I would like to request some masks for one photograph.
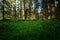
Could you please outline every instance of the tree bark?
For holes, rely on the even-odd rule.
[[[3,21],[4,19],[4,11],[5,13],[4,8],[4,0],[1,2],[3,2],[2,9],[3,10],[2,13]]]
[[[27,0],[24,0],[24,18],[26,21],[26,17],[25,8],[25,1]]]
[[[38,0],[35,0],[35,11],[36,19],[39,19],[38,10],[37,11],[38,5]]]
[[[29,4],[29,20],[31,17],[31,0],[28,0]]]

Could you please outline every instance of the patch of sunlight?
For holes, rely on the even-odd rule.
[[[51,16],[48,16],[48,19],[51,19]]]

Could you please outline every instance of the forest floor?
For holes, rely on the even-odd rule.
[[[0,23],[0,40],[60,40],[60,20],[56,19],[51,19],[53,20],[42,20],[30,21],[26,21],[12,20],[3,20],[5,21],[1,20]]]

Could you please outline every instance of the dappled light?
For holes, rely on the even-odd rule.
[[[44,1],[44,0],[2,0],[2,1],[0,1],[0,21],[1,19],[19,19],[19,20],[34,20],[34,19],[37,20],[37,19],[43,19],[44,21],[45,19],[54,19],[54,18],[57,18],[57,16],[59,15],[59,12],[57,13],[57,11],[55,10],[60,9],[60,8],[58,8],[59,7],[59,0],[52,0],[52,1],[51,0],[46,0]],[[55,14],[58,14],[58,15]],[[3,5],[4,4],[4,5]],[[59,10],[58,10],[59,11]],[[41,16],[42,15],[42,16]],[[58,18],[59,18],[59,17]]]

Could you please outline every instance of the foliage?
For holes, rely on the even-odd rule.
[[[53,20],[43,20],[45,21],[41,20],[31,21],[26,21],[22,20],[24,21],[14,20],[8,20],[0,21],[0,40],[60,40],[60,26],[59,28],[60,24],[60,21],[56,19],[51,19]]]

